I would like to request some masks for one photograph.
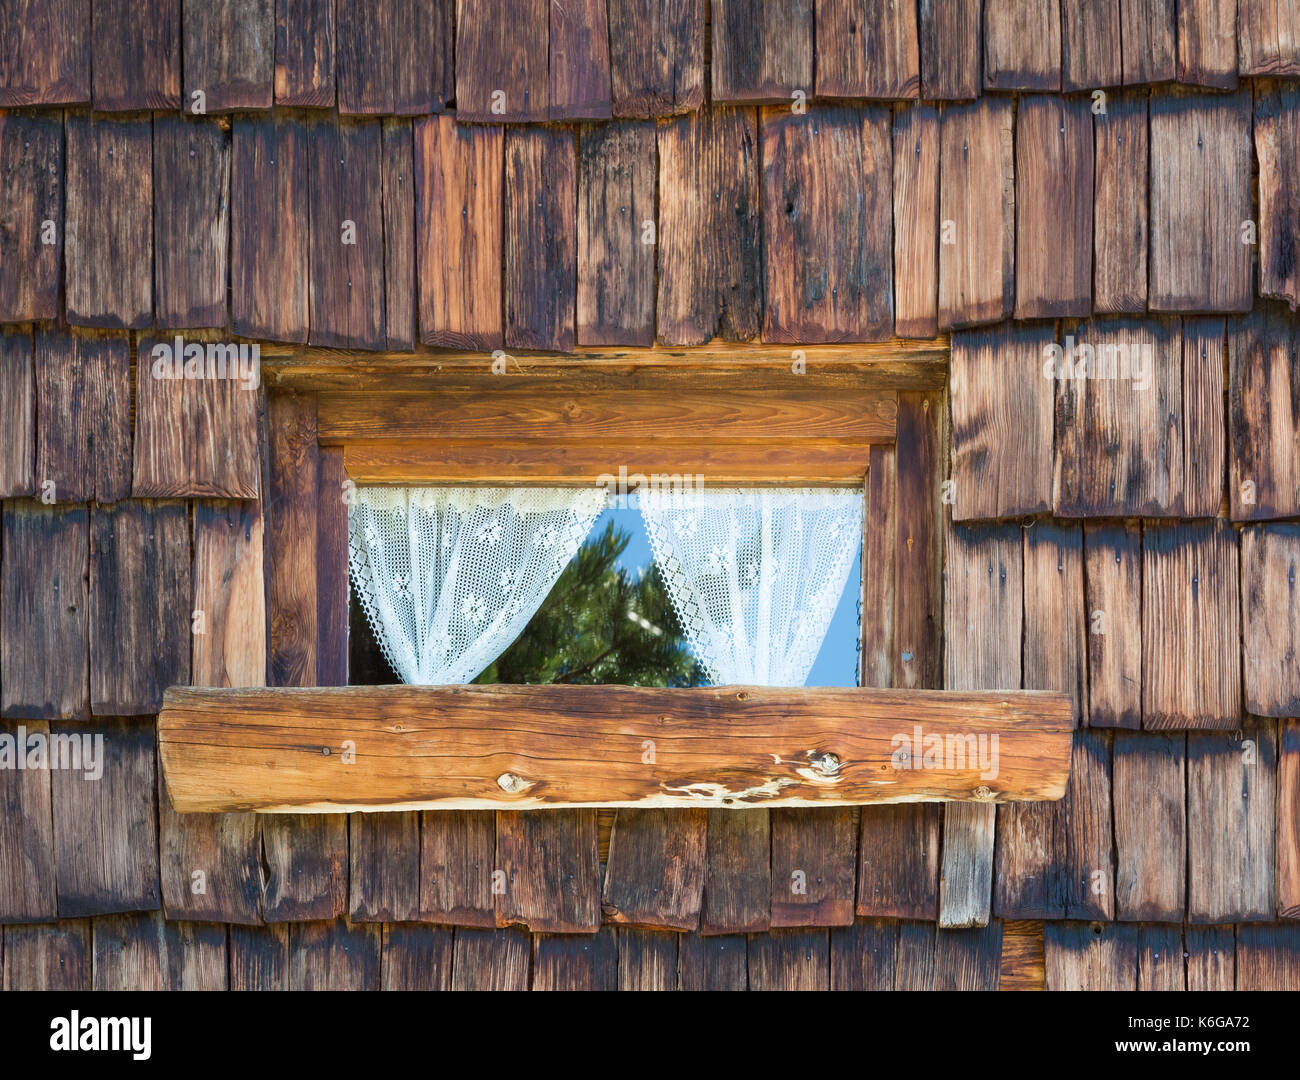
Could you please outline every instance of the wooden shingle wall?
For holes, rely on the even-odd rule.
[[[101,780],[53,770],[0,770],[0,984],[15,987],[649,988],[1296,988],[1300,975],[1300,381],[1297,300],[1300,3],[1040,0],[612,0],[608,3],[380,0],[0,0],[0,431],[0,735],[102,736]],[[197,818],[171,812],[155,765],[151,717],[167,684],[306,685],[345,679],[342,461],[316,446],[312,405],[241,380],[160,378],[158,347],[235,342],[358,353],[616,348],[929,340],[952,331],[949,391],[900,391],[897,443],[870,452],[862,682],[882,686],[1054,687],[1072,694],[1078,724],[1070,792],[1060,804],[723,812],[654,811]]]

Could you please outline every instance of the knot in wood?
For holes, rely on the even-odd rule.
[[[809,756],[810,765],[814,772],[828,779],[838,778],[841,766],[839,756],[832,752],[810,751]]]
[[[993,793],[991,789],[985,785],[981,785],[975,789],[974,794],[978,799],[985,800],[991,799],[993,797]]]
[[[500,775],[497,779],[498,786],[504,791],[511,794],[516,793],[531,785],[524,778],[509,772]]]

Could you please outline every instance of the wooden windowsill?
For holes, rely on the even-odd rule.
[[[687,807],[803,806],[932,801],[1044,801],[1062,798],[1070,769],[1072,716],[1067,695],[1041,691],[984,692],[829,688],[722,687],[667,689],[614,686],[490,686],[241,689],[170,688],[158,719],[159,750],[168,791],[177,812],[387,811],[448,808],[505,809],[586,806]],[[985,747],[984,765],[938,756],[917,769],[896,753],[905,744],[933,752],[937,735],[943,747]],[[996,744],[996,776],[987,768]]]

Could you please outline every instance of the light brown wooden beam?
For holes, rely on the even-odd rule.
[[[346,473],[357,484],[557,486],[587,486],[618,481],[624,469],[629,490],[636,486],[636,477],[697,477],[706,488],[730,485],[861,487],[867,473],[870,445],[860,441],[803,439],[728,441],[662,439],[652,435],[620,440],[495,441],[491,440],[373,440],[347,443],[343,450]]]
[[[799,346],[722,342],[693,347],[613,348],[584,347],[567,354],[508,353],[495,364],[491,353],[424,349],[412,352],[358,352],[259,342],[263,381],[272,389],[327,390],[436,389],[440,391],[569,387],[575,392],[602,386],[621,389],[741,388],[782,390],[841,389],[930,389],[944,387],[947,378],[948,338],[923,341],[897,339],[880,343]]]
[[[816,688],[725,687],[666,689],[614,686],[383,687],[235,689],[171,688],[158,719],[159,752],[175,810],[284,812],[592,806],[705,807],[832,805],[887,802],[1056,800],[1063,796],[1069,771],[1072,721],[1068,697],[1053,692],[976,692]],[[986,737],[986,753],[997,735],[996,776],[981,775],[980,766],[940,760],[938,768],[896,768],[897,737],[911,741],[918,728],[922,736]]]
[[[758,439],[776,442],[807,439],[836,439],[880,443],[894,440],[898,410],[897,393],[891,389],[829,394],[822,388],[793,386],[781,394],[743,388],[695,393],[632,389],[584,391],[571,394],[510,390],[508,381],[499,380],[488,390],[473,393],[440,391],[412,392],[331,392],[318,395],[318,439],[324,446],[361,440],[430,439],[550,440],[554,438],[646,442],[649,431],[658,439],[706,439],[721,442],[736,439]]]

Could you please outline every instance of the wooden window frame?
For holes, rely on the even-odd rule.
[[[917,673],[902,667],[891,676],[896,689],[845,688],[529,686],[170,689],[158,722],[160,758],[177,810],[277,812],[501,807],[837,805],[879,802],[1048,800],[1062,797],[1069,774],[1071,709],[1063,694],[1034,691],[959,692],[918,689]],[[687,350],[581,351],[574,356],[484,359],[482,354],[412,354],[349,359],[320,350],[267,351],[263,358],[268,392],[294,394],[292,414],[303,430],[268,433],[292,468],[316,454],[316,481],[297,485],[297,513],[333,538],[320,544],[313,610],[320,639],[305,642],[316,676],[337,668],[347,600],[346,514],[333,504],[335,483],[588,486],[621,477],[698,476],[707,485],[852,486],[863,490],[874,532],[898,529],[891,593],[893,635],[936,635],[941,586],[938,493],[947,343],[893,343],[883,346],[710,346]],[[943,740],[1001,736],[999,776],[983,776],[977,761],[950,768],[898,768],[897,740],[918,728]],[[275,578],[281,567],[268,557],[274,671],[277,596],[292,605],[303,583]],[[922,477],[909,472],[912,453],[926,465]],[[893,501],[907,489],[909,506]]]

